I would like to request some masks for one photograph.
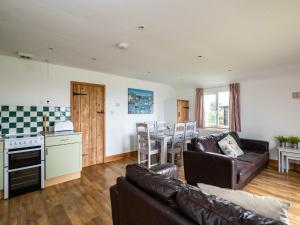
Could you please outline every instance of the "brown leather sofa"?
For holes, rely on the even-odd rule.
[[[207,195],[201,192],[198,188],[191,186],[173,178],[154,173],[137,165],[129,165],[126,169],[126,177],[119,177],[116,184],[110,188],[110,192],[113,222],[114,225],[207,225],[283,225],[281,222],[275,221],[256,214],[250,211],[246,210],[239,206],[211,195]]]
[[[211,135],[193,139],[189,145],[188,143],[188,151],[184,151],[184,166],[185,178],[188,183],[195,186],[198,183],[203,183],[226,188],[237,189],[241,189],[245,186],[259,173],[265,168],[267,167],[269,160],[269,143],[265,141],[253,140],[239,138],[238,134],[235,132],[229,132],[234,138],[245,154],[238,157],[239,158],[234,159],[224,155],[218,145],[218,141],[225,137],[229,133],[224,133],[216,135]]]

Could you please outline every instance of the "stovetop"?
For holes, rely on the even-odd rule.
[[[8,135],[4,136],[4,147],[5,149],[20,148],[29,147],[31,146],[44,145],[44,137],[42,134],[38,133],[29,133],[27,134],[18,134]]]
[[[38,137],[39,136],[43,136],[39,133],[30,133],[28,134],[8,134],[4,136],[4,139],[26,139]]]

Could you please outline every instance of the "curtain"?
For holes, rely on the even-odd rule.
[[[230,88],[229,107],[229,130],[231,131],[235,131],[240,132],[241,130],[241,125],[240,106],[240,84],[238,83],[232,83],[231,85],[230,83]]]
[[[199,128],[203,128],[204,126],[204,96],[204,92],[202,88],[197,88],[196,91],[196,112],[195,114],[197,127]]]

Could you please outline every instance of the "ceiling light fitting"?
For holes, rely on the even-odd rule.
[[[143,25],[139,25],[138,28],[140,30],[144,30],[145,28],[145,26]]]
[[[119,43],[116,45],[119,49],[123,50],[128,48],[128,44],[123,42]]]
[[[21,59],[26,59],[30,60],[35,56],[33,54],[21,52],[17,52],[18,57],[23,58]]]

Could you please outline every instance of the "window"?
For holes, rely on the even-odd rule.
[[[204,98],[205,122],[205,127],[229,128],[229,91],[225,89],[221,89],[223,90],[211,91],[205,91]]]

